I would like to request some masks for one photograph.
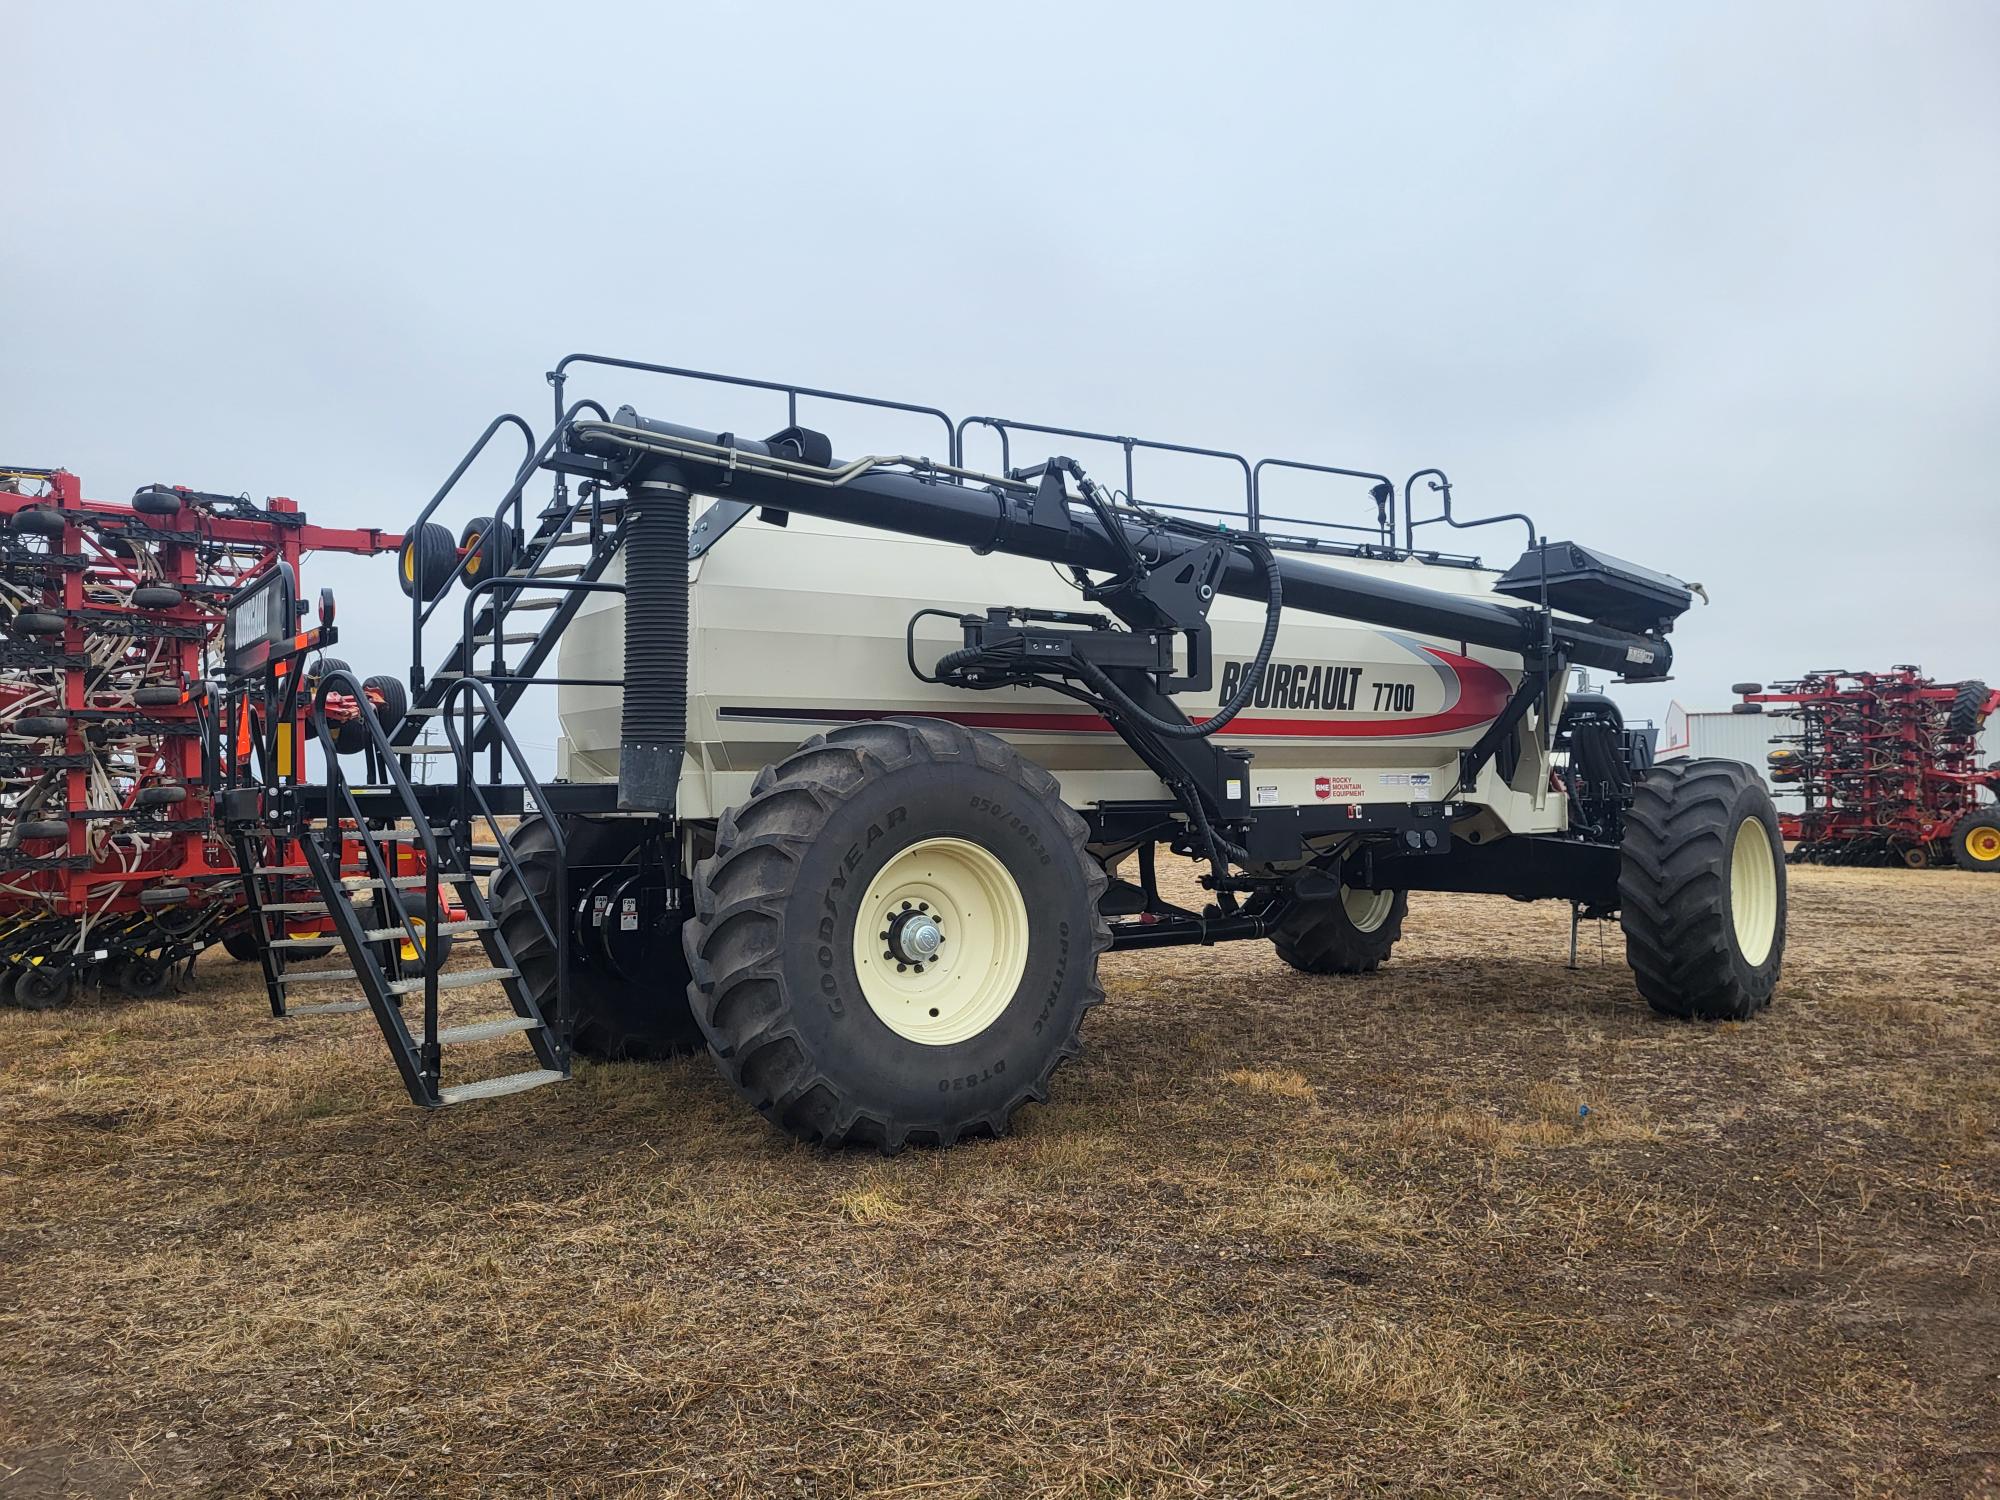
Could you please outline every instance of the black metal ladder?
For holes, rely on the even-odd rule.
[[[323,817],[296,830],[302,864],[252,865],[252,912],[265,934],[266,976],[277,1015],[371,1010],[412,1100],[429,1108],[490,1098],[560,1081],[570,1076],[566,988],[558,982],[556,1015],[544,1015],[496,918],[472,861],[471,821],[463,802],[446,823],[412,783],[354,676],[338,668],[322,676],[309,716],[326,767]],[[532,1050],[534,1067],[447,1083],[445,1059],[448,1048],[518,1036]],[[335,751],[324,707],[328,692],[350,695],[367,734],[366,766],[383,780],[360,788],[349,780]],[[324,948],[327,938],[270,938],[270,923],[307,911],[329,917],[347,967],[295,969],[286,955],[300,949]],[[444,1023],[445,995],[498,985],[508,1011]],[[288,1004],[288,991],[297,984],[340,983],[359,988],[361,997],[301,1008]],[[480,967],[445,969],[453,940],[476,939],[486,960]],[[265,890],[285,891],[302,876],[309,878],[318,900],[263,900]],[[454,734],[452,746],[463,788],[470,778],[470,748]],[[553,937],[566,925],[558,912],[535,909],[537,923]],[[493,704],[483,685],[474,683],[484,716],[493,715]],[[357,849],[360,874],[344,873]],[[484,821],[498,834],[500,825],[489,813]]]

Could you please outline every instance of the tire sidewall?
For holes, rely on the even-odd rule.
[[[920,762],[866,782],[833,811],[801,862],[785,907],[780,965],[792,1005],[792,1024],[806,1050],[841,1093],[868,1110],[916,1123],[946,1112],[960,1118],[1003,1108],[1024,1085],[1044,1076],[1051,1056],[1075,1033],[1090,995],[1095,964],[1088,881],[1055,807],[1019,783],[994,771],[960,762]],[[897,1034],[876,1014],[865,995],[853,959],[853,936],[870,883],[892,858],[914,844],[938,838],[960,838],[987,850],[1001,862],[1019,890],[1028,915],[1028,951],[1021,981],[999,1016],[976,1036],[940,1046],[920,1043]]]
[[[1742,985],[1761,1003],[1771,996],[1781,972],[1788,918],[1788,884],[1785,878],[1785,853],[1775,806],[1759,781],[1748,781],[1730,798],[1724,845],[1727,930],[1732,967]],[[1740,948],[1735,925],[1736,892],[1733,875],[1734,838],[1744,820],[1755,819],[1763,828],[1771,850],[1776,897],[1775,928],[1770,949],[1761,963],[1751,964]]]

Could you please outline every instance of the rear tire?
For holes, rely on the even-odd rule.
[[[1638,779],[1626,821],[1619,886],[1627,955],[1638,989],[1656,1011],[1683,1019],[1744,1021],[1768,1004],[1781,971],[1786,921],[1785,859],[1775,808],[1759,774],[1734,761],[1698,759],[1660,764]]]
[[[1988,807],[1965,814],[1954,828],[1950,839],[1952,858],[1961,869],[1984,873],[2000,873],[2000,812]]]
[[[1281,960],[1304,973],[1352,975],[1373,972],[1388,957],[1399,938],[1408,908],[1407,892],[1377,892],[1342,886],[1335,890],[1299,899],[1280,919],[1271,939]]]
[[[600,1059],[655,1059],[686,1053],[703,1048],[704,1038],[688,1008],[686,964],[677,940],[660,944],[663,956],[658,978],[636,983],[600,965],[573,967],[569,987],[574,1019],[571,1042],[576,1053]],[[525,884],[503,860],[489,887],[489,898],[503,937],[535,1002],[552,1021],[557,1004],[557,951],[530,901],[538,903],[551,928],[557,920],[570,920],[572,958],[587,959],[588,942],[570,914],[555,910],[558,858],[553,832],[542,817],[527,817],[509,834],[509,846],[520,863]],[[617,865],[629,860],[654,826],[642,820],[589,821],[572,817],[563,827],[570,866]],[[573,907],[586,895],[573,880],[568,894]]]
[[[685,926],[693,1008],[723,1073],[767,1118],[799,1138],[829,1145],[868,1144],[890,1155],[908,1144],[951,1145],[970,1133],[1003,1134],[1023,1103],[1046,1100],[1050,1076],[1078,1051],[1082,1017],[1103,998],[1095,970],[1110,934],[1098,908],[1107,877],[1085,851],[1086,826],[1061,800],[1057,780],[997,737],[940,721],[907,719],[856,724],[813,739],[757,776],[750,798],[720,819],[715,853],[695,870],[695,915]]]

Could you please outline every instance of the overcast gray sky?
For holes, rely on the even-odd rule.
[[[107,499],[152,480],[298,498],[316,520],[400,527],[491,414],[506,407],[547,422],[544,369],[578,348],[924,400],[943,406],[1383,469],[1448,468],[1464,511],[1530,509],[1547,529],[1707,584],[1714,600],[1678,633],[1679,681],[1626,697],[1639,713],[1724,703],[1731,680],[1916,660],[1943,677],[1999,677],[2000,259],[2000,7],[1961,4],[996,6],[49,5],[0,0],[8,120],[0,135],[0,462],[67,465]],[[339,586],[355,665],[400,671],[389,568],[324,565],[307,582]],[[632,381],[595,380],[594,393],[729,426],[734,413]]]

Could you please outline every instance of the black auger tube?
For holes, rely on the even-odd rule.
[[[629,486],[625,523],[626,586],[624,620],[624,675],[618,801],[621,810],[673,813],[687,729],[686,691],[688,651],[688,489],[670,482],[636,482]]]
[[[1032,490],[984,487],[939,476],[875,469],[836,485],[694,454],[648,457],[599,423],[577,423],[572,436],[577,450],[624,462],[640,459],[629,484],[651,479],[742,502],[1104,572],[1118,572],[1125,556],[1096,515],[1073,509],[1066,528],[1035,524]],[[1542,645],[1537,612],[1307,561],[1277,552],[1285,607],[1367,625],[1531,655]],[[1560,618],[1553,623],[1553,642],[1571,662],[1637,679],[1665,677],[1671,667],[1672,649],[1663,639]],[[621,407],[612,425],[657,435],[664,445],[683,440],[769,455],[767,444],[645,418]],[[1260,567],[1239,551],[1231,555],[1216,586],[1228,595],[1261,603],[1269,594]],[[1122,520],[1132,545],[1144,546],[1149,557],[1175,555],[1200,543]],[[627,589],[635,580],[628,560]]]

